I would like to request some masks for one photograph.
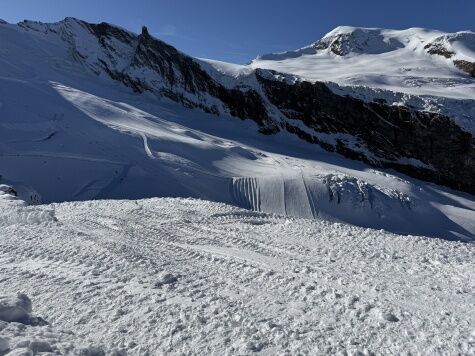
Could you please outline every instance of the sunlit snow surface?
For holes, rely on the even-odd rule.
[[[0,183],[13,185],[22,197],[30,203],[98,199],[135,199],[151,197],[192,197],[227,203],[248,209],[297,217],[335,220],[367,227],[383,228],[394,232],[416,234],[468,241],[475,239],[475,201],[473,197],[412,179],[390,171],[375,170],[360,162],[348,160],[285,133],[269,136],[259,135],[255,123],[225,116],[218,117],[187,109],[149,94],[138,95],[105,77],[98,77],[70,59],[63,42],[55,37],[46,37],[41,33],[29,32],[12,25],[0,25],[1,33],[10,38],[0,52]]]
[[[114,201],[110,200],[66,203],[28,207],[0,190],[0,210],[9,211],[8,218],[0,220],[0,317],[11,321],[0,321],[0,353],[43,352],[85,355],[107,355],[204,354],[307,354],[390,355],[401,354],[440,355],[471,354],[475,353],[474,302],[475,245],[471,244],[411,236],[402,236],[380,231],[321,221],[290,218],[244,210],[218,203],[188,199],[157,199],[130,201]]]

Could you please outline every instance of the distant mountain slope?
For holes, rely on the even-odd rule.
[[[1,24],[0,79],[0,183],[13,184],[21,196],[33,202],[165,196],[201,198],[228,203],[251,209],[309,218],[321,217],[405,233],[415,233],[454,239],[472,240],[475,235],[474,221],[474,197],[415,180],[384,168],[393,168],[410,175],[470,192],[475,192],[473,136],[448,116],[374,102],[370,103],[336,94],[326,84],[304,82],[293,76],[266,70],[247,68],[232,74],[213,64],[192,58],[151,36],[145,28],[137,35],[108,24],[92,24],[69,18],[54,24],[23,22],[17,25]]]
[[[250,64],[249,68],[266,68],[296,75],[305,80],[314,81],[330,81],[341,85],[333,89],[340,94],[348,94],[367,101],[382,100],[392,105],[403,105],[419,109],[443,113],[455,119],[460,125],[473,134],[475,130],[475,33],[470,31],[455,33],[445,33],[440,31],[415,28],[404,30],[393,30],[346,27],[338,27],[316,42],[299,50],[261,56],[256,59]]]
[[[416,28],[405,30],[392,30],[346,27],[338,27],[316,42],[309,46],[299,50],[261,56],[252,62],[251,68],[266,68],[298,75],[307,80],[329,80],[344,85],[363,85],[418,95],[430,95],[458,99],[475,99],[475,33],[470,31],[454,33],[444,33],[439,31]]]

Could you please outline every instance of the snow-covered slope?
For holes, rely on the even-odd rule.
[[[469,355],[475,352],[474,310],[473,306],[475,245],[434,239],[395,235],[386,232],[321,221],[289,218],[238,209],[227,205],[191,199],[156,199],[132,201],[88,201],[26,207],[0,189],[0,210],[9,212],[8,219],[0,219],[0,354],[27,355],[51,352],[70,355],[225,354],[253,354],[385,355],[404,354],[433,355]]]
[[[391,103],[411,105],[415,107],[443,112],[457,119],[461,125],[471,132],[475,132],[475,33],[471,31],[452,33],[416,28],[404,30],[393,30],[347,27],[338,27],[316,42],[299,50],[261,56],[256,59],[248,66],[235,66],[232,71],[217,62],[210,62],[229,73],[245,72],[252,68],[265,68],[296,75],[308,81],[328,81],[338,83],[346,93],[369,100],[384,99]],[[375,92],[364,87],[375,88]]]
[[[212,65],[200,72],[198,62],[186,57],[167,45],[152,39],[146,31],[138,36],[107,24],[91,25],[71,18],[57,24],[23,23],[19,25],[0,24],[0,35],[5,38],[0,55],[0,183],[12,184],[22,197],[31,203],[113,198],[192,197],[227,203],[254,210],[308,218],[326,218],[368,227],[383,228],[394,232],[418,234],[471,241],[475,237],[475,199],[470,195],[456,192],[407,177],[393,171],[373,168],[362,162],[348,159],[301,139],[291,131],[279,130],[273,136],[259,133],[265,123],[252,116],[262,114],[258,107],[265,104],[263,120],[271,115],[307,133],[311,130],[302,122],[288,119],[267,100],[252,70],[245,79],[248,86],[235,90],[240,84],[226,74],[212,69]],[[371,159],[375,155],[351,134],[312,132],[318,139],[332,147],[345,142]],[[392,160],[431,172],[436,172],[431,165],[412,158],[398,156]],[[215,104],[219,114],[203,111]],[[237,120],[240,114],[254,120]],[[447,156],[455,161],[460,155]],[[96,32],[109,34],[97,37]]]
[[[332,81],[345,85],[362,85],[419,95],[430,95],[461,99],[475,99],[475,83],[469,74],[454,66],[454,60],[463,60],[475,62],[475,33],[469,31],[450,34],[438,31],[415,28],[404,30],[393,30],[339,27],[329,33],[319,41],[304,49],[278,54],[272,54],[259,57],[252,62],[251,67],[268,68],[283,72],[296,74],[313,81],[322,80]]]

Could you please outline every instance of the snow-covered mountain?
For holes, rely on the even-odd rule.
[[[217,68],[230,74],[245,73],[251,68],[266,68],[295,75],[304,80],[330,82],[330,87],[338,93],[351,95],[369,101],[379,99],[394,105],[402,105],[424,110],[440,112],[451,117],[467,130],[473,133],[475,128],[473,119],[475,115],[473,101],[475,97],[475,33],[470,31],[455,33],[445,33],[440,31],[417,28],[398,30],[345,27],[338,27],[316,42],[297,50],[260,56],[246,66],[230,65],[214,61],[209,61]]]
[[[405,30],[393,30],[346,27],[338,27],[316,42],[299,50],[261,56],[255,59],[250,66],[256,68],[268,68],[298,75],[307,80],[314,81],[331,81],[346,86],[366,86],[420,96],[429,96],[458,99],[475,99],[475,33],[470,31],[454,33],[444,33],[439,31],[416,28]]]
[[[403,41],[378,37],[378,31],[338,29],[316,45],[290,54],[262,57],[247,67],[192,58],[150,35],[145,27],[139,35],[106,23],[91,24],[69,17],[61,22],[50,24],[27,21],[17,24],[0,23],[0,167],[1,183],[12,184],[22,197],[31,202],[54,202],[108,198],[194,197],[227,203],[250,209],[306,218],[320,217],[404,233],[422,234],[454,239],[474,240],[475,200],[469,193],[475,193],[475,156],[473,132],[473,78],[448,61],[462,60],[470,64],[470,33],[460,35],[461,41],[443,40],[452,36],[437,33],[438,41],[453,55],[449,58],[437,54],[426,42],[420,55],[433,63],[432,74],[444,65],[451,74],[443,82],[447,92],[467,94],[429,95],[421,84],[420,92],[391,92],[384,86],[349,87],[337,77],[313,78],[291,68],[291,62],[310,73],[320,60],[350,68],[352,59],[409,51],[410,46]],[[435,182],[467,193],[461,193],[416,179]],[[437,85],[427,74],[427,86]],[[370,40],[360,39],[368,31]],[[314,82],[332,79],[335,83]]]

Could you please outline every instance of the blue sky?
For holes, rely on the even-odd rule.
[[[475,0],[286,0],[243,0],[239,1],[223,0],[31,0],[0,0],[0,17],[10,22],[16,22],[26,19],[54,22],[68,16],[76,17],[93,22],[108,22],[120,25],[138,33],[142,25],[146,25],[151,33],[188,54],[238,63],[245,63],[260,54],[289,50],[302,47],[315,41],[338,25],[395,28],[421,27],[434,28],[447,31],[474,30]]]

